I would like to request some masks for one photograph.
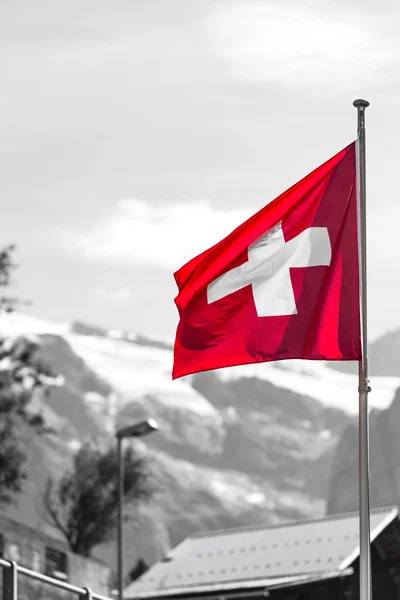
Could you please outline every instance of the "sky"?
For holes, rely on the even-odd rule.
[[[244,220],[356,138],[356,112],[351,102],[361,96],[372,104],[367,110],[368,294],[370,335],[372,339],[400,326],[399,291],[400,256],[399,149],[400,123],[395,117],[400,107],[400,4],[394,0],[348,0],[341,2],[317,0],[67,0],[3,0],[0,4],[0,244],[16,243],[16,259],[20,266],[14,276],[14,292],[32,302],[31,314],[58,321],[82,320],[107,327],[133,330],[152,335],[173,337],[178,318],[174,300],[177,291],[172,274],[189,259],[220,240]]]

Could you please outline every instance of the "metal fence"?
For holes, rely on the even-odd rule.
[[[18,600],[19,596],[18,593],[19,575],[59,590],[78,596],[80,600],[111,600],[110,598],[93,592],[90,588],[81,588],[28,569],[19,565],[15,562],[12,562],[0,559],[0,566],[3,574],[2,583],[2,596],[3,600]]]

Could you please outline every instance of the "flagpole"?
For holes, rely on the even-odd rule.
[[[368,394],[370,390],[368,375],[367,322],[367,273],[366,250],[366,179],[365,156],[365,109],[369,106],[369,102],[359,98],[352,103],[357,108],[358,126],[357,155],[357,192],[358,214],[358,247],[361,331],[361,342],[362,356],[359,362],[359,384],[358,388],[359,396],[359,530],[360,552],[359,570],[360,600],[372,600],[371,563],[370,530],[370,500],[369,477],[369,431]]]

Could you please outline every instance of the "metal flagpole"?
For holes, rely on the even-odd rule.
[[[124,578],[124,498],[124,457],[122,447],[123,440],[121,436],[117,436],[117,449],[118,471],[118,527],[117,550],[118,583],[118,600],[123,600]]]
[[[359,98],[353,102],[358,114],[357,167],[358,234],[358,248],[360,299],[361,337],[362,358],[359,363],[359,507],[360,572],[359,570],[360,600],[372,600],[371,572],[370,523],[369,461],[369,431],[368,394],[371,390],[368,377],[367,326],[367,275],[366,252],[366,181],[365,158],[365,109],[369,106],[369,102]]]

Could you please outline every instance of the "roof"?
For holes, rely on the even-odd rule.
[[[215,591],[270,587],[279,580],[298,581],[305,577],[333,574],[341,577],[359,555],[359,520],[358,511],[318,519],[203,533],[189,537],[126,589],[124,594],[127,599],[191,595]],[[371,510],[371,542],[398,516],[397,506]]]

